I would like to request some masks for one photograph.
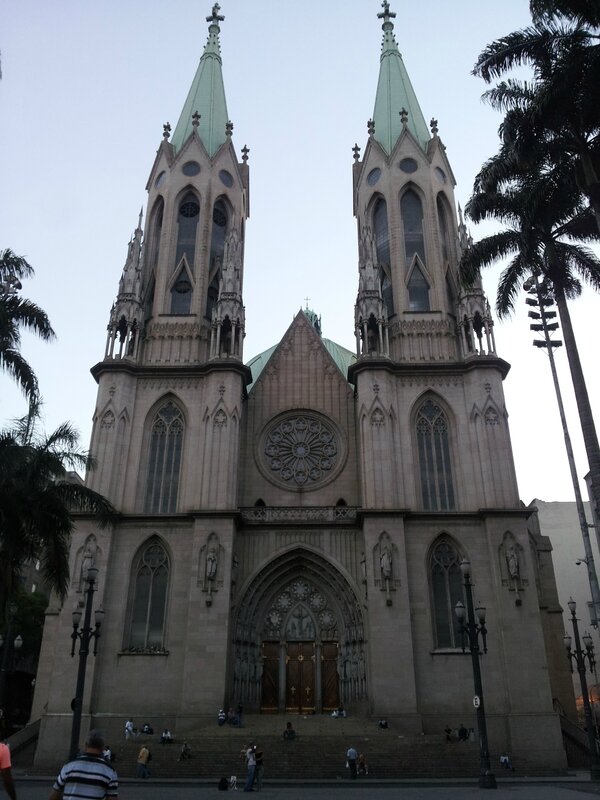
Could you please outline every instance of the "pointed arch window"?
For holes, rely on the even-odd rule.
[[[192,293],[192,286],[189,275],[185,266],[182,267],[171,289],[171,314],[177,314],[181,315],[190,313]]]
[[[436,202],[441,246],[441,253],[444,264],[448,262],[449,256],[449,232],[446,212],[441,194],[438,194]]]
[[[404,235],[406,260],[407,266],[411,264],[414,256],[418,255],[422,262],[426,264],[425,255],[423,229],[423,212],[421,200],[413,190],[410,189],[403,194],[401,201],[401,214],[402,218]]]
[[[184,430],[183,412],[170,400],[159,409],[154,418],[151,426],[145,502],[145,512],[150,513],[172,513],[176,511]]]
[[[416,431],[422,504],[425,510],[440,511],[453,510],[455,506],[455,496],[451,463],[448,420],[440,406],[431,399],[427,399],[418,410],[416,420]]]
[[[125,646],[131,650],[153,651],[159,652],[164,649],[165,614],[170,570],[170,564],[167,552],[158,539],[152,539],[138,554],[133,565],[131,591],[132,595],[128,641]]]
[[[383,300],[389,316],[394,313],[391,274],[391,263],[389,229],[388,223],[387,206],[386,202],[383,198],[379,198],[376,203],[373,212],[373,228],[375,239],[376,251],[379,268],[379,277]]]
[[[431,553],[430,566],[430,580],[432,603],[435,648],[455,648],[460,647],[462,643],[459,624],[454,610],[457,602],[463,599],[462,577],[460,569],[461,556],[451,540],[444,536],[435,545]]]
[[[220,273],[223,261],[225,242],[228,224],[228,217],[227,206],[223,200],[218,200],[213,207],[211,245],[209,267],[209,286],[207,294],[206,315],[208,319],[212,319],[212,311],[218,299]]]
[[[429,290],[429,285],[419,265],[415,264],[410,276],[408,284],[409,306],[409,311],[430,311]]]
[[[151,225],[150,252],[148,263],[152,270],[155,268],[158,262],[160,250],[160,241],[162,232],[164,209],[164,202],[162,197],[159,197],[153,209]]]
[[[197,198],[193,193],[189,192],[180,203],[178,213],[178,226],[175,265],[178,266],[184,256],[190,268],[193,269],[195,253],[197,231],[199,219],[200,207]]]

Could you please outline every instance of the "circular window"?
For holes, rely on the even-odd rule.
[[[188,218],[193,218],[199,214],[199,206],[196,202],[192,201],[185,201],[180,207],[179,211],[182,216]]]
[[[162,171],[157,177],[154,184],[156,188],[158,188],[162,186],[165,182],[166,178],[166,172]]]
[[[406,173],[414,173],[418,168],[418,164],[416,160],[412,158],[405,158],[400,161],[399,166],[402,171]]]
[[[181,294],[185,294],[191,291],[191,284],[187,278],[180,278],[174,285],[174,289],[177,293]]]
[[[369,186],[374,186],[378,181],[381,175],[381,168],[373,168],[369,173],[367,177],[367,182]]]
[[[311,412],[298,412],[278,419],[267,428],[261,439],[259,458],[259,464],[267,477],[289,489],[315,488],[333,477],[340,469],[344,460],[341,438],[331,422]]]
[[[219,173],[219,177],[221,181],[225,186],[229,188],[233,186],[234,181],[233,176],[229,172],[225,170],[221,170]]]
[[[445,173],[440,167],[436,167],[434,171],[437,178],[440,183],[444,184],[447,182],[447,178]]]
[[[187,161],[182,167],[182,171],[184,175],[189,176],[193,176],[197,175],[200,171],[200,165],[195,161]]]

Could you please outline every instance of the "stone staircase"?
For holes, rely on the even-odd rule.
[[[297,717],[261,716],[245,716],[243,729],[227,725],[220,727],[215,722],[189,733],[185,738],[192,750],[192,759],[178,761],[183,736],[171,744],[162,746],[157,735],[147,736],[141,735],[134,740],[117,744],[111,741],[116,758],[114,765],[121,777],[134,777],[139,746],[146,743],[152,754],[150,765],[151,777],[157,779],[214,779],[236,775],[242,784],[246,774],[245,759],[241,755],[251,743],[257,744],[264,752],[264,780],[347,780],[350,772],[345,768],[345,754],[350,744],[365,755],[371,779],[474,778],[478,773],[478,751],[476,743],[447,743],[443,735],[402,736],[393,730],[393,721],[387,730],[378,729],[376,720],[354,718],[336,719],[326,716]],[[286,719],[292,719],[297,736],[292,742],[283,740],[282,734]]]

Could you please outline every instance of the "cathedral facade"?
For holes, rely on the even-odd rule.
[[[394,15],[384,2],[380,75],[366,146],[354,149],[353,191],[358,241],[358,290],[355,311],[355,353],[321,336],[319,317],[308,308],[300,311],[277,345],[244,364],[244,231],[249,213],[248,150],[235,154],[222,77],[219,7],[208,18],[208,40],[177,126],[167,127],[149,176],[147,210],[132,238],[109,323],[105,357],[91,370],[99,385],[91,447],[98,463],[86,482],[113,502],[119,519],[106,530],[81,516],[72,544],[70,596],[62,609],[53,600],[48,612],[33,712],[41,721],[38,764],[65,753],[75,672],[67,647],[73,605],[83,605],[87,568],[99,568],[95,601],[106,612],[97,656],[88,660],[83,722],[101,726],[108,720],[146,717],[182,732],[224,707],[241,703],[251,713],[328,713],[342,703],[354,715],[391,717],[399,734],[433,733],[474,716],[470,655],[464,653],[454,606],[465,597],[460,563],[469,560],[476,598],[487,607],[489,653],[481,660],[491,746],[559,766],[565,763],[556,704],[570,711],[573,701],[548,541],[527,531],[527,513],[519,499],[502,384],[510,366],[496,354],[490,309],[479,284],[466,291],[457,282],[457,264],[469,238],[454,201],[454,176],[434,120],[427,126],[394,39]]]

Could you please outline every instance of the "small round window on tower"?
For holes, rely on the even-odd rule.
[[[233,186],[234,180],[232,175],[226,170],[221,170],[219,173],[219,177],[221,181],[225,186],[229,188]]]
[[[196,202],[192,201],[185,201],[180,207],[180,214],[184,217],[189,218],[193,218],[199,214],[199,206]]]
[[[372,169],[367,176],[367,182],[369,186],[374,186],[378,181],[381,175],[381,169],[377,167]]]
[[[191,283],[187,278],[183,277],[177,280],[173,287],[174,291],[180,294],[185,294],[191,291]]]
[[[182,171],[184,175],[189,176],[194,176],[200,173],[200,165],[195,161],[187,161],[182,167]]]
[[[436,167],[435,170],[435,174],[437,178],[440,183],[444,184],[447,182],[447,178],[445,173],[440,167]]]
[[[418,164],[416,160],[412,158],[405,158],[400,161],[399,166],[402,171],[406,173],[414,173],[418,168]]]

